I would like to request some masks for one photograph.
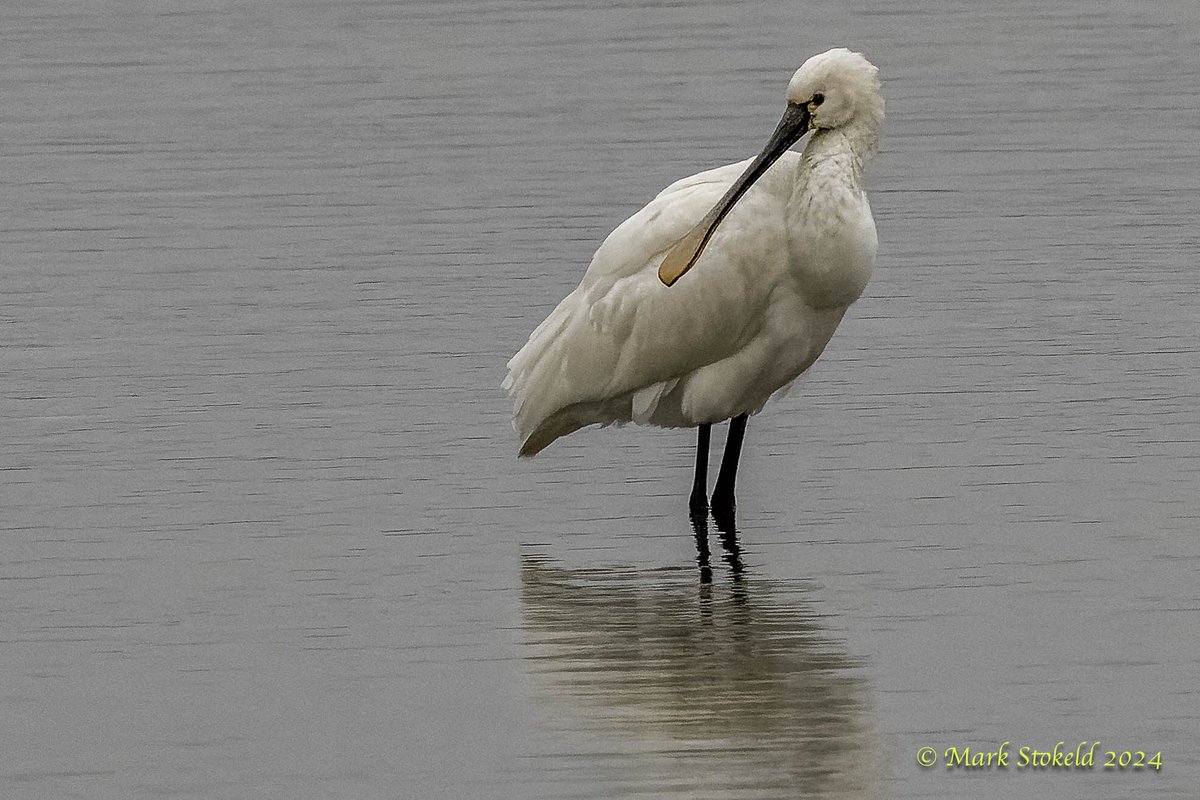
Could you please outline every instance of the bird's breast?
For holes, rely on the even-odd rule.
[[[878,243],[874,221],[864,195],[858,193],[857,197],[842,197],[833,201],[809,200],[809,206],[793,217],[789,239],[792,276],[807,304],[815,308],[845,307],[854,302],[863,292],[869,280]]]

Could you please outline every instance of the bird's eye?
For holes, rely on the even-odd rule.
[[[812,98],[811,102],[813,106],[818,106],[822,104],[825,98],[822,93],[815,93]]]

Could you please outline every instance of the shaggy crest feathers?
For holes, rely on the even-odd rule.
[[[877,146],[878,136],[884,116],[884,102],[882,96],[878,69],[861,54],[845,48],[836,48],[809,58],[797,71],[789,83],[787,96],[790,103],[808,103],[819,93],[824,101],[813,109],[813,126],[817,129],[855,128],[873,153]]]

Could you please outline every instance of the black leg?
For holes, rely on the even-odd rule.
[[[735,505],[735,488],[737,468],[747,420],[745,413],[731,419],[728,437],[712,498],[714,517],[718,511],[732,515]]]
[[[698,428],[694,484],[689,501],[690,517],[695,535],[697,548],[697,559],[700,572],[700,580],[702,584],[711,583],[712,575],[708,537],[707,469],[708,465],[711,424],[701,424]]]
[[[703,424],[698,427],[697,446],[694,483],[689,502],[693,517],[700,512],[707,512],[707,470],[708,464],[711,424]]]

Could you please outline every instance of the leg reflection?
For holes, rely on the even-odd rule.
[[[719,532],[719,536],[724,553],[723,558],[729,565],[731,570],[735,575],[739,575],[743,569],[734,510],[732,506],[719,509],[714,505],[713,512],[713,518]]]
[[[712,508],[712,514],[723,550],[722,558],[729,566],[733,575],[738,576],[743,572],[743,567],[735,516],[733,509],[722,509]],[[695,537],[697,552],[697,561],[700,571],[701,583],[710,583],[712,579],[711,554],[708,539],[708,529],[709,509],[693,506],[689,515]]]
[[[697,551],[697,561],[700,571],[700,580],[702,584],[712,583],[712,572],[710,562],[710,552],[708,540],[708,512],[707,505],[698,505],[692,503],[689,514],[695,536]]]

